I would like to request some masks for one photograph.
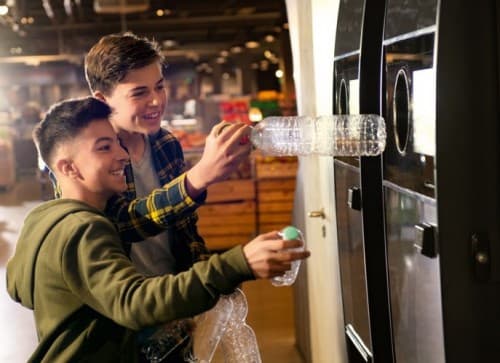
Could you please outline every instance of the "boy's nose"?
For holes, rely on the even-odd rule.
[[[157,97],[155,96],[150,100],[149,104],[152,106],[157,106],[159,105],[159,101]]]
[[[129,159],[130,158],[128,152],[121,146],[119,146],[117,154],[117,159],[124,162],[127,162]]]

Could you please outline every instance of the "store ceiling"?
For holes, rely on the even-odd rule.
[[[161,43],[170,62],[190,60],[198,62],[212,60],[225,50],[230,51],[231,47],[238,45],[243,47],[246,41],[258,41],[262,46],[250,52],[257,52],[264,47],[277,49],[277,41],[266,43],[264,39],[269,35],[279,36],[286,21],[284,0],[31,0],[6,0],[10,12],[0,16],[0,63],[22,62],[36,64],[40,62],[63,60],[79,62],[88,49],[104,34],[129,31],[155,39]],[[127,13],[130,9],[141,10]]]

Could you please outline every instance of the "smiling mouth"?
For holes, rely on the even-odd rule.
[[[156,119],[160,117],[160,112],[153,112],[155,113],[150,113],[143,116],[144,119],[148,120],[152,120]]]
[[[111,174],[115,176],[123,176],[124,174],[124,169],[118,169],[120,170],[111,171]]]

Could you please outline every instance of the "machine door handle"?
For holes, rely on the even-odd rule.
[[[434,258],[438,256],[438,240],[437,242],[435,227],[429,224],[425,223],[421,223],[416,225],[415,226],[416,236],[414,245],[419,251],[420,249],[421,254],[430,258]]]
[[[311,211],[308,213],[308,217],[315,218],[320,218],[325,219],[326,216],[323,209],[316,211]]]
[[[349,208],[350,208],[354,210],[361,211],[362,207],[361,194],[361,190],[357,187],[352,187],[348,189],[348,198],[347,196],[348,203],[347,201]]]

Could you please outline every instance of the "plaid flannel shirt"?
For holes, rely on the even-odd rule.
[[[149,137],[152,153],[152,159],[162,187],[153,191],[147,197],[136,199],[136,193],[131,163],[127,165],[125,169],[127,188],[125,192],[114,196],[108,201],[105,211],[106,215],[113,220],[125,245],[135,242],[139,242],[147,237],[155,235],[167,229],[173,229],[172,253],[180,270],[188,269],[194,262],[207,258],[209,254],[202,238],[198,233],[196,225],[198,218],[195,210],[206,200],[206,191],[194,201],[187,193],[185,187],[186,168],[182,149],[177,139],[167,130],[161,129],[156,135]]]

